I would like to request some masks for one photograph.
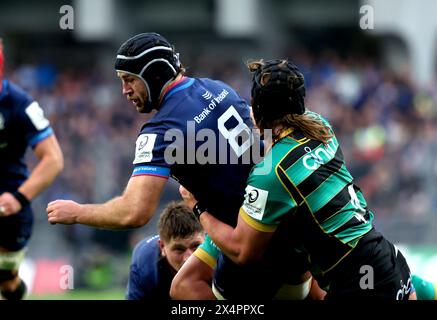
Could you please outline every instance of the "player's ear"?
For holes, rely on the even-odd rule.
[[[159,239],[158,242],[159,247],[161,252],[161,256],[165,257],[165,252],[164,247],[165,245],[163,240]]]

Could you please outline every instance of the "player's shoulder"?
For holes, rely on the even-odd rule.
[[[21,87],[10,81],[6,81],[5,83],[6,83],[5,89],[7,92],[7,94],[10,98],[11,99],[14,106],[19,107],[25,108],[26,107],[33,101],[33,98],[23,89]]]
[[[281,181],[280,180],[278,175],[281,173],[277,171],[282,170],[281,163],[286,157],[295,147],[299,145],[299,141],[289,138],[284,138],[274,144],[259,163],[255,164],[251,171],[251,173],[248,182],[255,185],[264,186],[271,186],[272,184],[276,185],[277,181]]]
[[[254,165],[251,171],[250,175],[248,179],[248,184],[257,186],[262,187],[266,187],[271,184],[271,182],[277,178],[276,171],[276,164],[274,155],[273,150],[270,150],[265,156],[262,161]]]
[[[223,92],[223,90],[229,94],[234,95],[238,95],[236,91],[227,83],[221,80],[208,78],[197,78],[198,85],[209,90],[214,91],[213,94],[217,95]]]
[[[145,238],[138,243],[135,247],[133,251],[133,258],[131,258],[135,261],[142,262],[146,262],[152,259],[153,259],[153,257],[157,255],[159,251],[159,245],[158,243],[159,239],[159,235],[155,235],[155,236]]]
[[[308,110],[304,114],[312,118],[321,122],[327,126],[331,128],[333,128],[332,127],[329,121],[323,116],[321,114],[307,109]]]

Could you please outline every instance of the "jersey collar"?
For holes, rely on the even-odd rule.
[[[175,93],[188,87],[192,85],[195,79],[184,76],[182,78],[174,82],[164,90],[160,103],[160,104],[163,102]]]

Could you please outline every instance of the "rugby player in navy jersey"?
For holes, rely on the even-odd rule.
[[[198,220],[191,214],[191,210],[182,202],[172,202],[164,209],[159,218],[158,223],[158,235],[146,238],[139,242],[134,248],[130,269],[128,286],[126,295],[126,299],[131,300],[167,300],[171,297],[169,296],[171,283],[176,273],[191,255],[204,240],[204,232]]]
[[[50,185],[63,168],[63,154],[48,120],[44,116],[39,104],[20,88],[3,77],[4,61],[2,42],[0,38],[0,293],[3,298],[9,300],[18,300],[23,298],[27,288],[18,275],[19,267],[24,257],[27,244],[32,233],[33,216],[30,201]],[[31,147],[39,161],[30,174],[26,165],[24,158],[27,147]]]
[[[261,148],[261,143],[250,130],[253,126],[250,116],[250,107],[233,89],[223,82],[204,78],[191,78],[184,75],[185,71],[172,45],[161,35],[154,33],[143,33],[130,38],[118,50],[115,66],[118,76],[122,82],[122,92],[133,104],[139,113],[157,112],[142,128],[137,139],[133,173],[123,194],[102,204],[81,204],[68,200],[57,200],[49,203],[47,209],[49,222],[67,224],[77,223],[101,228],[120,229],[139,227],[147,223],[154,213],[167,180],[171,176],[182,184],[207,206],[209,211],[218,215],[223,212],[237,212],[244,197],[245,182]],[[184,264],[185,275],[190,275],[189,281],[183,281],[187,277],[180,277],[174,292],[174,298],[203,299],[214,298],[210,288],[213,271],[214,254],[207,251],[213,247],[206,238],[205,245]],[[237,220],[237,214],[218,217],[223,221],[235,226]],[[246,270],[239,278],[250,274]],[[249,293],[255,295],[255,290],[247,289]],[[246,283],[252,284],[251,277]],[[260,289],[264,293],[272,291]],[[261,285],[256,283],[258,290]]]

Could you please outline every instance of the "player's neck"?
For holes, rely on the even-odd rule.
[[[170,82],[166,84],[162,90],[162,92],[160,96],[160,101],[162,101],[162,99],[169,89],[170,88],[174,85],[173,84],[179,81],[183,78],[183,76],[182,74],[178,74],[175,79],[174,79]]]
[[[275,127],[273,130],[273,144],[277,143],[279,141],[287,136],[294,131],[294,128],[287,128],[280,126],[279,127]]]

